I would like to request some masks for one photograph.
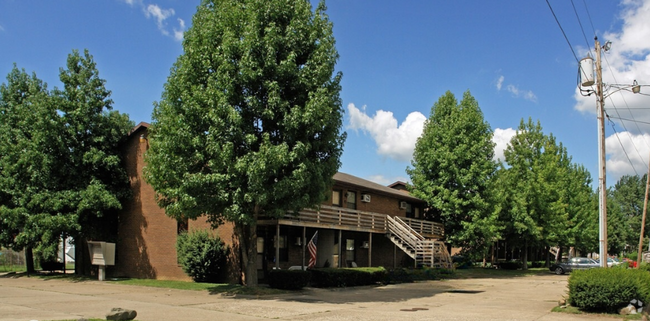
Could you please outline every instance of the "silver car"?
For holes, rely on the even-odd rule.
[[[578,270],[596,268],[600,266],[598,262],[592,259],[583,257],[575,257],[570,259],[566,262],[562,262],[556,263],[551,265],[549,269],[559,275],[564,273],[573,271],[574,270]]]

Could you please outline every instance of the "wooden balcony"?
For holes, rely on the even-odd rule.
[[[308,209],[301,210],[297,213],[289,213],[284,217],[278,220],[270,218],[260,218],[257,225],[277,225],[275,224],[294,226],[343,230],[378,233],[387,233],[388,229],[387,215],[374,212],[367,212],[338,207],[326,206],[321,206],[320,210]],[[444,228],[443,224],[434,222],[416,219],[401,217],[411,228],[419,233],[427,239],[442,239],[444,236]]]

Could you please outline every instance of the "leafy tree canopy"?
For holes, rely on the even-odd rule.
[[[412,191],[414,195],[428,202],[432,210],[438,212],[441,220],[445,225],[445,237],[452,245],[462,247],[468,250],[486,250],[498,234],[498,228],[491,201],[490,180],[496,169],[496,164],[493,160],[494,144],[491,140],[493,134],[489,125],[485,120],[477,102],[467,90],[459,104],[452,92],[445,93],[432,107],[430,116],[425,124],[422,136],[417,141],[411,168],[406,169],[412,180]]]
[[[104,88],[105,81],[100,79],[93,59],[86,50],[82,56],[77,50],[68,56],[67,69],[61,69],[60,78],[65,88],[48,91],[45,84],[34,75],[30,76],[15,66],[7,78],[7,83],[0,86],[0,225],[0,244],[16,249],[35,248],[46,259],[54,258],[61,235],[80,237],[97,237],[98,233],[106,228],[100,225],[103,219],[110,219],[112,211],[121,208],[121,200],[128,196],[128,181],[118,153],[118,142],[123,139],[133,125],[127,116],[111,110],[110,92]]]
[[[325,13],[325,6],[322,2],[313,13],[309,2],[302,0],[215,0],[202,2],[193,18],[192,27],[185,33],[184,52],[173,66],[161,99],[154,108],[147,161],[146,178],[158,193],[158,201],[169,216],[195,218],[205,214],[214,225],[226,220],[235,223],[241,247],[247,285],[256,285],[255,223],[260,214],[279,218],[288,211],[316,205],[322,201],[338,167],[345,135],[340,132],[343,112],[339,96],[341,73],[334,75],[334,67],[338,57],[332,32],[332,25]]]
[[[504,152],[506,166],[502,166],[499,171],[500,183],[498,187],[500,221],[504,228],[503,238],[509,244],[523,248],[524,268],[528,247],[571,246],[579,245],[589,249],[593,244],[593,239],[590,235],[594,226],[588,223],[593,219],[593,192],[590,187],[591,177],[585,168],[571,163],[571,158],[562,144],[557,142],[554,136],[544,134],[540,122],[534,123],[530,118],[527,123],[522,119],[517,131]]]

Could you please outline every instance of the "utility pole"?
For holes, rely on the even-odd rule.
[[[649,162],[649,166],[646,184],[646,188],[644,200],[644,206],[642,220],[640,237],[639,241],[637,261],[638,261],[637,268],[639,268],[641,264],[642,261],[643,263],[642,250],[643,243],[644,237],[644,230],[646,219],[647,208],[648,200],[648,196],[650,185],[650,160]]]
[[[597,104],[598,132],[599,156],[599,256],[601,268],[607,268],[607,237],[607,211],[606,204],[607,200],[606,175],[605,133],[604,120],[604,98],[602,78],[601,49],[600,43],[596,36],[595,40],[596,60],[596,86]]]
[[[608,88],[618,88],[615,90],[605,95],[605,87],[602,80],[602,60],[601,62],[602,51],[609,51],[611,42],[607,41],[602,47],[596,36],[595,41],[596,63],[595,69],[593,65],[593,59],[589,56],[581,60],[579,69],[581,80],[579,84],[580,93],[584,96],[589,96],[595,92],[597,100],[598,135],[599,169],[599,250],[600,266],[606,269],[608,256],[607,252],[608,246],[607,242],[608,238],[607,231],[607,206],[606,164],[605,141],[605,117],[604,106],[605,98],[616,92],[623,90],[630,91],[635,94],[640,93],[641,86],[635,79],[632,85],[624,85],[608,86]],[[593,88],[594,84],[596,88],[583,90],[582,87],[588,87]],[[596,78],[594,82],[593,74],[594,68],[596,73]]]

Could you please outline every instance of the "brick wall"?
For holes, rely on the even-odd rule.
[[[149,141],[140,142],[140,135],[147,136],[146,128],[140,127],[137,131],[131,134],[122,148],[126,170],[128,174],[133,195],[131,200],[124,204],[123,209],[119,214],[118,237],[116,245],[116,265],[113,273],[117,276],[122,276],[138,278],[150,278],[180,280],[190,280],[178,265],[175,247],[177,232],[177,222],[167,217],[163,209],[159,207],[155,201],[155,195],[152,187],[144,182],[142,172],[144,164],[143,155],[147,148]]]
[[[157,205],[153,188],[143,180],[144,153],[148,146],[148,140],[140,141],[140,136],[148,137],[146,127],[140,127],[136,132],[132,133],[122,147],[122,153],[124,157],[124,164],[129,178],[133,196],[123,207],[119,214],[118,233],[118,239],[116,243],[116,264],[112,271],[113,276],[123,277],[165,279],[174,280],[191,280],[178,264],[176,251],[177,229],[177,221],[167,216],[164,210]],[[232,223],[227,223],[217,228],[216,232],[231,250],[227,270],[227,279],[231,282],[239,282],[239,266],[237,242]],[[196,220],[190,220],[188,226],[189,230],[206,229],[212,229],[204,216]]]

